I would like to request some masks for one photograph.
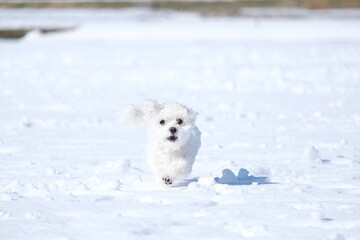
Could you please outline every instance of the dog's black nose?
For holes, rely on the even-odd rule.
[[[174,127],[172,127],[169,129],[172,134],[173,134],[177,132],[177,129]]]

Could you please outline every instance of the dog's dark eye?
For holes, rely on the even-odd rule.
[[[183,122],[183,120],[181,119],[177,119],[177,122],[180,126]]]
[[[161,120],[160,123],[162,125],[166,124],[165,123],[165,120]]]

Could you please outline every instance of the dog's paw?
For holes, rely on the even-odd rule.
[[[167,185],[171,185],[172,183],[172,179],[168,177],[163,177],[162,179],[163,183]]]

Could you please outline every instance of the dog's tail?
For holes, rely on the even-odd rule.
[[[155,101],[151,100],[146,100],[142,102],[142,109],[140,109],[133,105],[129,105],[124,108],[123,109],[118,115],[118,120],[119,118],[120,122],[138,127],[144,127],[146,124],[147,120],[151,118],[157,113],[161,110],[162,106]]]

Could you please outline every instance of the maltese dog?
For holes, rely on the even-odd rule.
[[[173,184],[175,180],[180,180],[190,175],[194,161],[201,144],[201,133],[195,125],[197,113],[190,109],[182,105],[176,103],[162,104],[158,104],[156,101],[143,101],[142,109],[138,109],[133,104],[124,108],[120,116],[122,121],[137,126],[146,126],[148,130],[148,160],[153,170],[156,174],[158,180],[167,185]]]

